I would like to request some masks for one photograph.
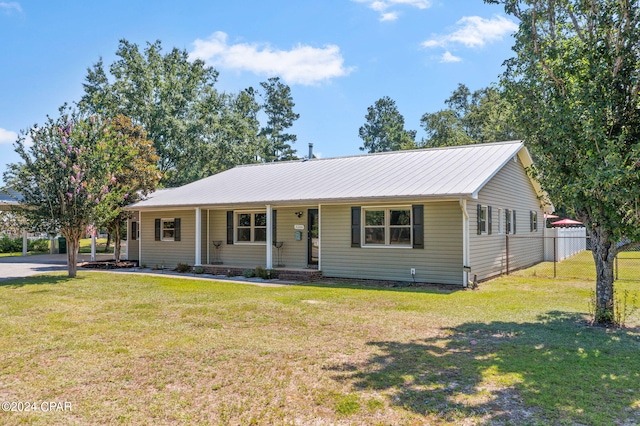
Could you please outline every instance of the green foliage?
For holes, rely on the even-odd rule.
[[[268,270],[261,266],[257,266],[254,271],[255,276],[256,276],[263,279],[269,279],[271,278],[270,274],[270,270]]]
[[[208,129],[219,112],[220,96],[214,88],[218,73],[200,60],[189,61],[187,50],[173,49],[164,55],[160,41],[148,44],[142,53],[136,44],[121,39],[116,55],[117,59],[109,68],[112,80],[106,74],[102,60],[89,69],[84,85],[85,93],[80,102],[81,109],[94,113],[105,114],[111,117],[121,114],[132,119],[133,123],[143,127],[149,139],[153,141],[159,158],[158,165],[163,175],[164,186],[176,186],[204,177],[202,173],[204,157],[201,149],[208,134]]]
[[[177,272],[184,273],[191,272],[192,268],[189,264],[182,263],[178,263],[175,269]]]
[[[297,135],[286,133],[284,132],[293,125],[293,122],[299,118],[299,114],[292,112],[295,105],[292,98],[290,89],[287,85],[282,83],[278,77],[274,77],[265,82],[260,83],[264,91],[262,95],[264,102],[262,107],[267,117],[267,124],[260,130],[260,135],[264,137],[262,149],[259,154],[263,162],[267,162],[287,160],[292,160],[297,158],[291,144],[297,140]]]
[[[11,238],[5,235],[0,238],[0,253],[16,253],[22,251],[22,238]]]
[[[404,117],[399,113],[394,100],[386,96],[377,101],[367,109],[366,122],[359,130],[359,136],[364,142],[360,150],[369,152],[370,153],[403,150],[416,148],[415,139],[416,135],[416,131],[404,129]]]
[[[22,134],[14,146],[22,161],[8,166],[3,178],[9,187],[21,194],[22,198],[18,213],[23,216],[29,229],[50,234],[60,233],[67,239],[69,260],[69,276],[75,276],[77,252],[81,235],[89,224],[100,221],[100,204],[107,196],[113,176],[109,167],[109,158],[112,148],[121,137],[112,128],[110,122],[94,116],[89,118],[80,116],[77,112],[64,106],[59,109],[60,116],[54,119],[49,116],[44,127],[35,126]],[[27,134],[33,143],[29,146],[25,143]]]
[[[536,159],[538,168],[531,171],[548,192],[553,202],[564,206],[585,224],[592,239],[597,275],[596,291],[598,312],[607,313],[599,316],[611,322],[614,314],[613,283],[613,260],[625,241],[640,240],[640,118],[638,80],[640,64],[640,5],[636,2],[621,2],[613,0],[528,2],[515,0],[486,0],[491,3],[504,3],[506,11],[521,20],[514,47],[515,57],[506,61],[507,68],[502,80],[509,101],[521,121],[528,145]]]
[[[254,270],[252,269],[245,269],[243,272],[243,276],[246,278],[252,278],[256,276]]]
[[[203,274],[204,272],[204,268],[200,267],[196,267],[195,269],[194,267],[194,273],[197,274]]]
[[[126,226],[130,213],[124,210],[126,206],[139,200],[154,190],[157,186],[161,176],[156,165],[158,159],[152,142],[146,139],[146,133],[141,126],[135,126],[128,117],[119,114],[111,120],[112,129],[119,136],[110,147],[107,157],[109,162],[110,176],[109,189],[99,206],[100,225],[104,226],[113,237],[115,244],[114,252],[116,260],[120,261],[120,247],[122,231]]]
[[[517,120],[513,113],[513,109],[499,88],[492,86],[472,92],[463,84],[459,84],[459,86],[445,102],[448,108],[434,113],[425,113],[421,119],[421,125],[427,133],[427,138],[422,142],[426,146],[433,147],[462,145],[478,143],[502,141],[518,139]]]

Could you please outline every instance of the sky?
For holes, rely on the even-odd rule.
[[[365,122],[366,109],[383,96],[391,97],[404,117],[407,130],[418,130],[418,139],[425,137],[419,121],[423,114],[444,108],[444,102],[461,82],[474,91],[497,82],[505,60],[512,56],[513,34],[518,25],[500,6],[484,4],[483,0],[265,0],[100,1],[56,1],[0,0],[0,174],[6,170],[6,164],[20,161],[12,146],[20,131],[45,122],[47,115],[55,116],[63,103],[73,104],[81,98],[87,70],[102,57],[106,67],[114,62],[119,40],[124,39],[142,46],[159,39],[166,51],[174,47],[186,50],[192,58],[200,58],[220,72],[216,87],[220,91],[234,93],[276,76],[290,86],[296,113],[301,114],[291,130],[298,138],[294,146],[300,156],[306,156],[308,143],[313,143],[315,155],[326,158],[362,153],[358,130]]]

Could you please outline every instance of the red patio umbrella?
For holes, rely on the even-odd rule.
[[[582,225],[582,222],[570,219],[561,219],[563,220],[556,221],[551,223],[552,226],[567,226],[578,225]]]

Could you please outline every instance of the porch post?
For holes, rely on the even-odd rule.
[[[272,209],[271,205],[266,205],[266,269],[273,269],[273,253],[272,248],[273,244],[272,213]]]
[[[206,225],[207,233],[207,239],[206,244],[207,250],[206,248],[207,256],[207,264],[210,264],[210,248],[211,244],[210,231],[210,209],[207,209],[207,221]]]
[[[92,225],[91,242],[91,261],[94,262],[96,261],[96,234],[97,228],[96,230],[95,225]]]
[[[129,260],[129,249],[131,238],[131,218],[127,218],[127,225],[126,234],[127,236],[125,250],[125,254],[126,260]]]
[[[22,256],[27,256],[28,246],[27,230],[23,230],[22,237]]]
[[[194,266],[202,266],[201,259],[202,256],[201,251],[201,236],[202,238],[201,231],[202,233],[201,226],[201,208],[196,206],[195,213],[195,219],[196,223],[195,228],[195,259]]]

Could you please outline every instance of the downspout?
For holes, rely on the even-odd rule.
[[[469,272],[470,268],[469,257],[469,215],[467,210],[466,201],[461,198],[460,197],[459,202],[462,212],[463,242],[463,286],[467,288],[469,281]]]

